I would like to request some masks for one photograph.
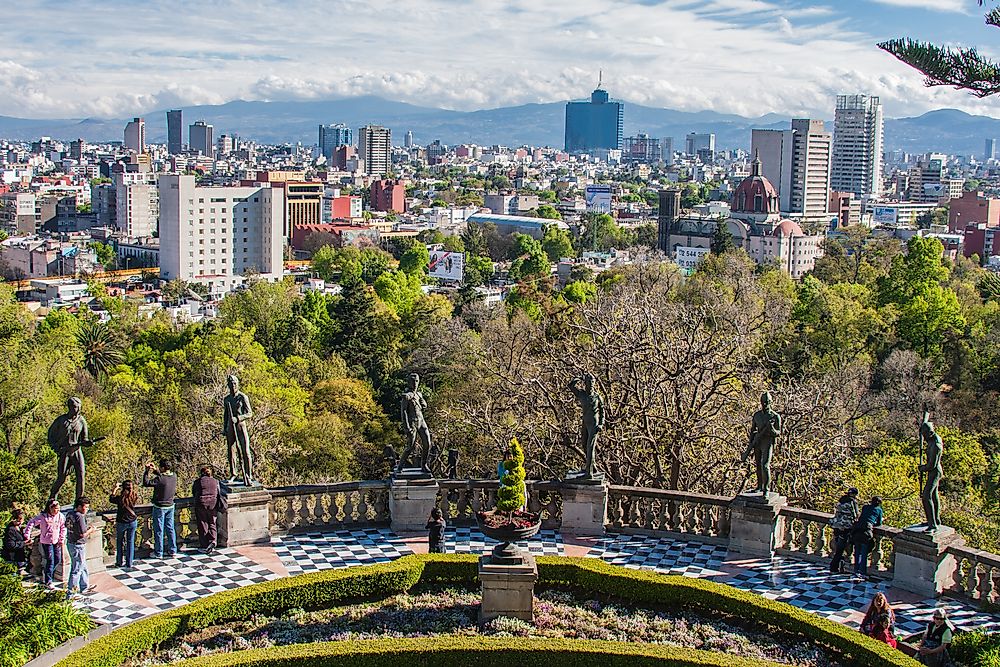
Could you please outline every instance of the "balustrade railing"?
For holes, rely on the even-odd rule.
[[[191,498],[176,499],[174,524],[178,548],[187,545],[198,545],[197,523],[195,517]],[[135,555],[145,555],[153,550],[153,524],[152,513],[153,507],[150,503],[136,506],[137,525],[135,539]],[[117,548],[116,529],[116,511],[110,510],[98,513],[106,523],[104,528],[105,560],[110,563],[115,561]]]
[[[358,481],[279,488],[270,490],[272,498],[269,504],[271,532],[277,534],[366,525],[386,525],[390,522],[389,509],[389,483],[383,480],[375,481]]]
[[[1000,589],[997,584],[997,580],[1000,575],[1000,556],[977,549],[962,546],[949,548],[947,553],[955,557],[955,562],[953,580],[947,590],[950,593],[975,601],[987,603],[996,603]]]
[[[497,480],[439,480],[438,505],[449,525],[467,526],[476,525],[476,512],[493,509],[496,505],[499,484]],[[541,514],[542,520],[542,527],[546,529],[558,529],[561,521],[561,486],[559,482],[538,481],[526,480],[527,510]]]
[[[779,536],[776,553],[793,556],[807,560],[820,561],[831,559],[834,546],[834,533],[829,524],[834,515],[828,513],[792,507],[783,507],[780,512],[785,521],[783,532]],[[891,579],[895,560],[894,539],[901,530],[887,527],[879,527],[874,530],[875,539],[869,558],[869,574]],[[845,555],[845,561],[849,566],[852,562],[853,546],[849,545]]]
[[[711,539],[728,537],[730,529],[730,498],[726,497],[675,491],[622,486],[611,486],[609,490],[607,514],[608,528],[618,531],[674,532]]]

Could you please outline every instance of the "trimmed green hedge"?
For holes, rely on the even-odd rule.
[[[179,662],[179,667],[386,667],[430,665],[448,667],[510,667],[514,665],[530,667],[666,665],[672,667],[781,667],[778,663],[665,645],[565,639],[454,637],[414,639],[387,639],[347,642],[330,642],[295,645],[212,655]]]
[[[473,587],[478,586],[477,555],[410,555],[388,563],[305,574],[223,592],[131,624],[102,637],[59,663],[57,667],[114,667],[181,634],[257,614],[278,615],[292,608],[321,609],[357,599],[379,599],[404,592],[419,584],[446,584]],[[918,665],[912,658],[840,624],[777,601],[711,581],[626,569],[588,558],[538,557],[539,587],[567,587],[638,603],[684,610],[727,614],[805,637],[842,654],[848,664],[869,667],[912,667]],[[367,662],[351,661],[353,665],[381,665],[387,654],[378,642],[338,642],[334,653],[309,654],[311,644],[206,657],[206,661],[234,655],[232,665],[254,664],[307,666],[342,663],[329,661],[364,648]],[[449,659],[469,664],[468,651],[478,652],[474,660],[487,664],[477,655],[496,645],[496,639],[469,638],[476,640],[450,649]],[[698,652],[700,662],[691,662],[679,654],[667,665],[742,665],[732,656]],[[417,658],[445,644],[445,637],[416,640],[411,652]],[[611,643],[594,642],[558,664],[594,663],[588,651]],[[654,655],[617,653],[619,660],[642,665]],[[563,653],[562,644],[539,640],[551,647],[547,661],[551,661],[551,651]],[[261,662],[239,662],[239,656],[253,656],[266,653]]]

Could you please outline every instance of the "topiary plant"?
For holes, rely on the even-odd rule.
[[[509,451],[511,455],[510,459],[504,461],[504,474],[500,481],[497,504],[497,511],[505,513],[510,517],[514,512],[524,506],[526,501],[524,486],[525,475],[523,450],[515,436],[511,441]]]

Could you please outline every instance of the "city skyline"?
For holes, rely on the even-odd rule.
[[[976,46],[988,55],[996,34],[984,25],[976,0],[859,0],[848,7],[798,0],[616,0],[488,3],[484,0],[467,0],[462,11],[446,0],[414,0],[403,6],[382,1],[326,3],[228,0],[185,12],[155,3],[77,1],[71,13],[57,0],[32,0],[7,9],[8,19],[23,28],[0,45],[0,114],[30,118],[123,117],[174,108],[235,100],[316,100],[370,94],[420,105],[465,110],[583,98],[594,88],[600,68],[611,96],[630,102],[689,111],[712,110],[755,116],[767,113],[830,118],[836,94],[854,91],[882,97],[888,117],[917,115],[933,108],[951,107],[986,115],[998,115],[994,104],[954,90],[923,88],[921,76],[874,46],[881,39],[905,36]],[[342,30],[305,31],[302,26],[327,25],[335,17]],[[466,20],[470,14],[481,18],[473,25]]]

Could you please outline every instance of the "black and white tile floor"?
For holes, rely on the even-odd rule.
[[[496,541],[487,537],[477,528],[459,527],[455,528],[449,527],[446,532],[445,543],[445,553],[482,553],[496,545]],[[517,546],[528,551],[534,555],[564,555],[564,548],[561,536],[555,530],[543,530],[533,537],[516,543]]]
[[[305,533],[272,538],[272,546],[290,575],[319,570],[356,566],[388,561],[413,553],[391,530],[384,528],[368,528],[345,531]]]
[[[651,570],[665,574],[680,575],[697,578],[718,576],[724,574],[719,569],[726,557],[727,547],[696,542],[665,540],[646,536],[615,535],[603,537],[588,553],[587,557],[600,558],[610,563],[629,568]]]

